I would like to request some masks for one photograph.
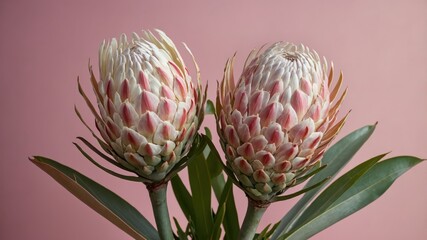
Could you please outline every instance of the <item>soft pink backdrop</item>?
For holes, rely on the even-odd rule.
[[[0,85],[1,109],[0,214],[0,239],[131,239],[127,235],[79,201],[26,159],[35,154],[48,156],[73,167],[112,189],[137,207],[149,220],[153,220],[146,189],[142,184],[129,183],[106,174],[84,159],[70,143],[78,136],[91,137],[74,114],[73,105],[77,105],[86,119],[92,118],[77,92],[76,76],[81,76],[83,85],[89,91],[87,65],[89,57],[96,66],[98,45],[104,39],[135,31],[158,28],[167,32],[183,51],[180,41],[188,44],[198,60],[204,81],[210,83],[209,97],[214,98],[216,80],[221,79],[225,60],[236,51],[240,67],[251,48],[281,40],[303,43],[335,62],[336,69],[342,69],[349,92],[342,111],[353,110],[341,136],[361,126],[379,121],[375,134],[347,168],[352,167],[371,156],[392,150],[391,155],[411,154],[426,158],[427,78],[427,4],[426,0],[400,1],[216,1],[205,2],[173,1],[68,1],[47,0],[31,1],[1,0],[0,5]],[[427,239],[427,163],[422,163],[399,179],[383,197],[373,204],[314,237],[313,239]],[[274,205],[268,210],[263,223],[278,221],[291,205],[291,201]],[[168,198],[171,214],[184,220],[172,194]],[[247,206],[244,196],[236,189],[241,219]],[[214,128],[213,118],[209,116],[205,124]]]

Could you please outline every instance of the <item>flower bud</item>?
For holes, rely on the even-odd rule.
[[[267,201],[282,193],[288,188],[294,185],[297,179],[305,173],[320,160],[327,146],[337,134],[345,122],[345,118],[334,125],[338,109],[345,95],[345,91],[338,100],[336,99],[342,80],[342,75],[334,88],[330,90],[333,74],[332,66],[328,77],[326,62],[320,60],[318,54],[302,45],[297,46],[291,43],[277,42],[263,52],[253,51],[247,59],[241,76],[235,85],[233,77],[233,58],[228,61],[225,70],[224,77],[218,89],[217,102],[218,131],[221,143],[227,159],[227,165],[238,179],[242,189],[254,200]]]
[[[174,43],[163,32],[157,31],[159,37],[154,36],[151,32],[143,31],[143,38],[134,33],[129,41],[126,35],[122,35],[119,40],[113,39],[108,42],[103,41],[99,51],[99,62],[100,80],[96,81],[92,73],[92,83],[97,99],[100,115],[96,114],[96,125],[106,145],[106,151],[110,153],[118,163],[150,182],[157,182],[162,180],[179,161],[188,153],[203,118],[203,107],[204,99],[199,79],[195,85]]]

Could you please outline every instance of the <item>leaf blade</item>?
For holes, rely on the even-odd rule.
[[[366,161],[360,164],[349,171],[335,181],[322,192],[305,210],[301,215],[296,224],[297,225],[305,221],[311,217],[316,215],[324,211],[340,197],[346,191],[361,177],[374,166],[377,162],[383,158],[387,154],[381,154]]]
[[[216,148],[210,139],[207,139],[207,144],[210,150],[208,157],[206,159],[211,176],[211,184],[215,195],[218,201],[220,201],[221,193],[223,193],[224,188],[226,183],[222,172],[223,166],[220,156]],[[224,239],[229,240],[233,240],[238,238],[240,228],[239,224],[238,215],[235,203],[233,191],[231,189],[230,195],[227,199],[227,213],[224,218],[223,224],[225,233]],[[229,176],[228,180],[232,180]]]
[[[120,197],[106,188],[73,169],[59,163],[53,160],[39,156],[35,156],[34,158],[30,159],[34,164],[44,171],[80,200],[128,234],[136,239],[160,239],[156,230],[135,208]],[[112,206],[120,206],[121,210]]]
[[[305,223],[283,237],[289,240],[300,239],[305,239],[317,233],[366,206],[381,196],[392,184],[400,176],[411,168],[423,161],[419,158],[408,156],[399,156],[379,162],[367,172],[335,202],[324,212],[311,220]]]
[[[327,181],[330,179],[328,178],[326,178],[321,181],[311,186],[304,188],[301,190],[291,194],[282,196],[278,196],[274,198],[273,197],[273,202],[275,202],[287,200],[295,197],[307,192],[316,188],[322,185]]]
[[[196,229],[197,235],[199,239],[209,239],[209,233],[211,232],[211,228],[213,224],[213,220],[211,210],[211,184],[209,171],[203,154],[200,154],[193,160],[188,164],[188,173],[190,185],[192,196],[192,202],[194,209],[194,222]]]
[[[225,185],[223,193],[221,195],[219,202],[218,209],[216,213],[215,219],[211,234],[211,240],[218,240],[220,239],[221,229],[221,223],[223,222],[227,207],[227,200],[230,196],[230,192],[232,192],[232,182],[230,179]]]
[[[179,224],[178,220],[174,217],[173,219],[177,229],[177,232],[179,240],[186,240],[188,239],[185,233],[182,229],[180,225]]]
[[[317,182],[326,177],[331,177],[331,179],[342,169],[369,138],[375,130],[376,125],[368,125],[354,131],[343,138],[326,151],[322,160],[323,163],[329,166],[311,178],[305,185],[309,186],[315,182]],[[327,184],[327,181],[325,185],[306,193],[281,220],[280,223],[272,237],[272,240],[276,239],[293,225],[307,205]],[[345,156],[343,156],[342,152],[346,152]],[[338,162],[337,160],[340,155],[341,157]]]
[[[171,183],[174,194],[177,201],[181,208],[181,209],[188,221],[189,220],[194,217],[194,209],[192,206],[192,197],[188,191],[184,184],[180,178],[179,175],[177,175],[171,179]]]

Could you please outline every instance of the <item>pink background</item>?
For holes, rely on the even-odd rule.
[[[26,159],[31,155],[45,155],[71,166],[112,189],[138,208],[149,220],[153,220],[146,189],[143,185],[117,179],[99,170],[80,155],[71,143],[78,136],[91,137],[74,114],[73,105],[77,105],[86,119],[93,118],[77,92],[76,76],[81,76],[83,85],[94,99],[89,87],[87,67],[88,57],[96,66],[98,46],[103,39],[142,29],[162,29],[172,37],[185,55],[180,41],[188,44],[198,60],[204,81],[210,83],[209,97],[214,98],[216,80],[221,79],[225,60],[236,51],[239,70],[250,50],[263,44],[281,40],[305,44],[335,62],[336,69],[342,69],[349,92],[341,111],[353,110],[340,136],[364,125],[380,121],[375,134],[347,168],[354,166],[371,156],[393,150],[389,156],[411,154],[426,158],[427,114],[427,4],[426,0],[396,1],[216,1],[202,3],[185,1],[68,1],[47,0],[31,1],[1,0],[0,5],[0,81],[1,113],[0,210],[0,239],[131,239],[127,235],[75,198],[43,172]],[[422,163],[399,179],[383,197],[373,204],[314,237],[313,239],[427,239],[427,164]],[[262,224],[278,221],[290,207],[293,201],[273,205],[267,212]],[[183,216],[170,193],[169,200],[171,215],[176,216],[183,222]],[[236,190],[240,215],[242,219],[247,203],[242,193]],[[214,129],[213,118],[209,117],[205,124]]]

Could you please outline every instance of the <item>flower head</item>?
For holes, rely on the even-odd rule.
[[[96,125],[104,141],[104,149],[122,166],[138,174],[149,182],[156,182],[162,180],[173,167],[188,153],[203,117],[203,107],[204,101],[200,81],[195,85],[174,43],[162,32],[158,31],[158,38],[150,32],[143,32],[143,38],[134,33],[131,40],[127,39],[126,35],[122,35],[119,40],[113,38],[110,42],[102,42],[99,53],[99,62],[100,80],[96,81],[92,72],[92,83],[97,99],[99,115],[94,111],[96,118]]]
[[[295,184],[296,180],[305,173],[320,160],[327,146],[336,135],[344,123],[345,118],[334,125],[338,109],[344,97],[345,91],[336,102],[336,97],[342,82],[342,74],[333,90],[329,89],[333,76],[333,67],[328,76],[326,61],[322,62],[316,52],[312,51],[302,45],[297,46],[291,43],[277,42],[263,52],[253,51],[247,59],[240,80],[235,85],[233,77],[233,64],[234,58],[228,61],[225,70],[224,77],[218,89],[217,102],[218,130],[221,144],[227,159],[226,166],[230,168],[239,181],[241,188],[254,200],[268,201]]]

